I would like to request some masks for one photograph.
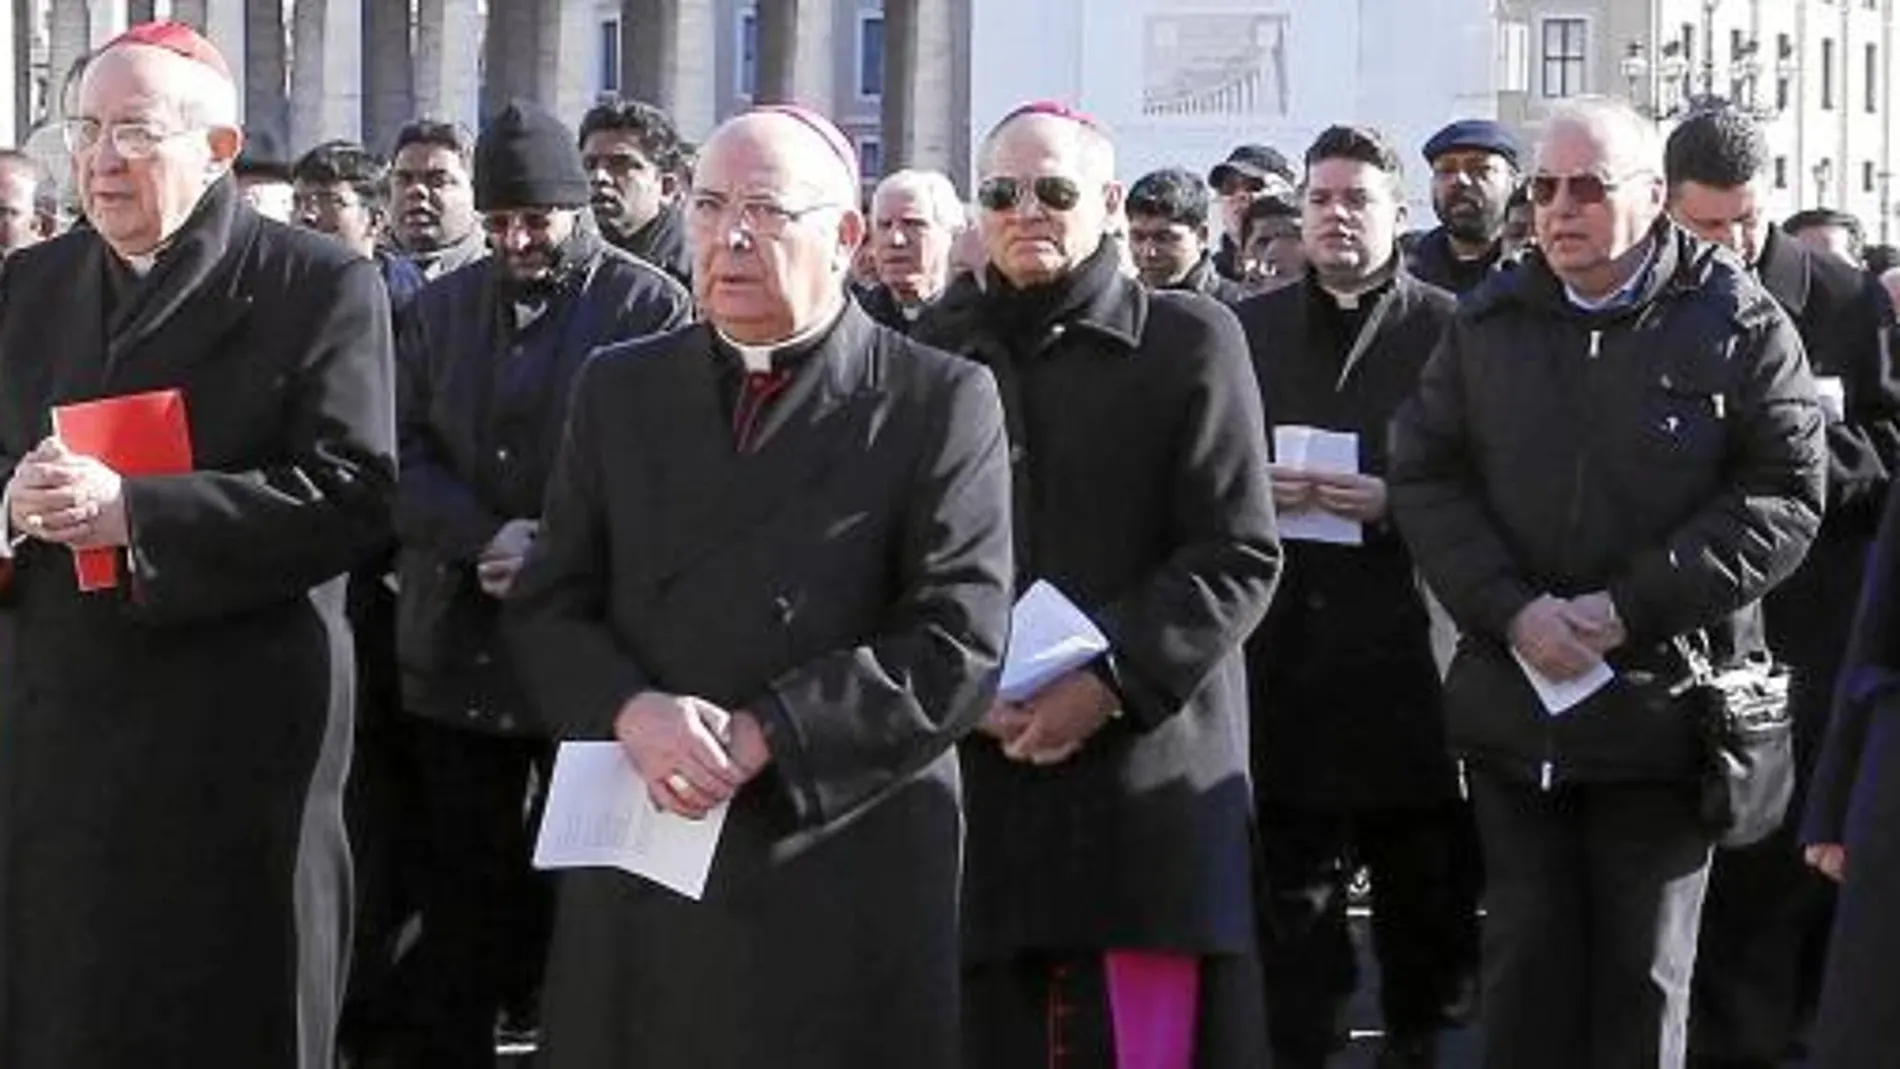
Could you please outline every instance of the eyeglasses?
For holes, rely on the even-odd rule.
[[[362,206],[362,202],[352,194],[348,195],[334,190],[297,191],[293,196],[293,207],[299,213],[332,214],[341,212],[349,208]]]
[[[1528,184],[1530,198],[1535,205],[1545,207],[1554,202],[1560,191],[1567,190],[1571,201],[1579,205],[1594,205],[1603,203],[1611,194],[1629,179],[1612,179],[1590,172],[1570,175],[1536,174],[1530,178]]]
[[[71,118],[63,121],[63,133],[67,148],[75,156],[94,149],[103,141],[110,140],[116,154],[124,159],[135,160],[151,158],[157,151],[159,146],[167,140],[191,133],[203,128],[193,126],[167,131],[147,122],[139,121],[106,124],[91,118]]]
[[[522,210],[485,213],[482,218],[482,228],[489,234],[498,236],[507,234],[519,227],[538,234],[548,232],[552,226],[553,213],[548,210]]]
[[[689,225],[704,231],[714,230],[729,218],[749,234],[768,237],[780,236],[790,226],[817,212],[841,209],[841,205],[823,201],[796,210],[768,200],[758,199],[731,201],[721,194],[705,191],[693,193],[688,201],[687,218]]]
[[[1081,187],[1074,180],[1060,176],[1047,175],[1028,180],[1007,176],[993,176],[982,181],[977,190],[977,201],[987,210],[997,212],[1009,211],[1021,204],[1026,195],[1032,194],[1037,202],[1051,211],[1066,212],[1076,207],[1082,196]]]

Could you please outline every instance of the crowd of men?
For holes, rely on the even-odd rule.
[[[494,1067],[497,1035],[534,1034],[547,1067],[1317,1069],[1340,1050],[1356,973],[1347,902],[1369,895],[1386,1069],[1433,1067],[1444,1029],[1474,1024],[1493,1069],[1769,1069],[1800,1050],[1817,1069],[1892,1064],[1896,790],[1900,515],[1886,493],[1900,455],[1900,266],[1838,211],[1769,220],[1763,134],[1742,112],[1709,106],[1662,133],[1622,102],[1588,97],[1559,107],[1530,147],[1491,121],[1454,121],[1422,147],[1437,226],[1411,225],[1405,148],[1364,125],[1335,125],[1295,155],[1243,144],[1205,176],[1171,167],[1121,183],[1110,131],[1060,103],[1023,104],[986,133],[971,198],[931,170],[885,175],[865,205],[851,143],[807,108],[761,105],[689,146],[660,108],[606,99],[573,127],[522,101],[469,130],[422,118],[383,153],[341,140],[285,154],[238,127],[235,81],[213,46],[179,23],[144,23],[89,57],[65,125],[79,212],[31,156],[0,151],[0,893],[0,1064],[12,1069]],[[536,874],[528,858],[559,741],[616,740],[658,808],[693,820],[727,807],[718,857],[701,901],[613,870]],[[1791,667],[1797,792],[1779,832],[1726,850],[1701,803],[1708,745],[1682,694],[1703,654],[1722,665],[1770,654]],[[1025,694],[997,696],[1015,599],[1034,582],[1052,584],[1100,629],[1109,651]],[[72,447],[55,410],[171,390],[186,409],[190,470],[144,470],[139,440],[109,458]],[[81,585],[75,554],[107,558],[113,579]],[[1546,693],[1607,679],[1556,714]]]

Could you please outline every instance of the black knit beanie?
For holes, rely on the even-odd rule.
[[[529,101],[512,100],[486,124],[478,139],[474,159],[474,198],[477,211],[531,208],[580,208],[590,202],[590,184],[582,166],[573,133],[559,120]]]

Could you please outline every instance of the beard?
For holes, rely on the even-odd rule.
[[[1473,244],[1494,242],[1500,236],[1504,228],[1506,212],[1502,204],[1494,206],[1483,199],[1464,197],[1448,199],[1434,207],[1449,235]]]

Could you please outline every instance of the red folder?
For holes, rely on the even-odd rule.
[[[57,407],[52,412],[53,432],[71,452],[95,458],[123,477],[180,474],[192,471],[192,454],[184,399],[180,391],[173,389],[103,399]],[[75,565],[80,591],[98,591],[118,585],[119,551],[114,548],[95,548],[75,551]]]

